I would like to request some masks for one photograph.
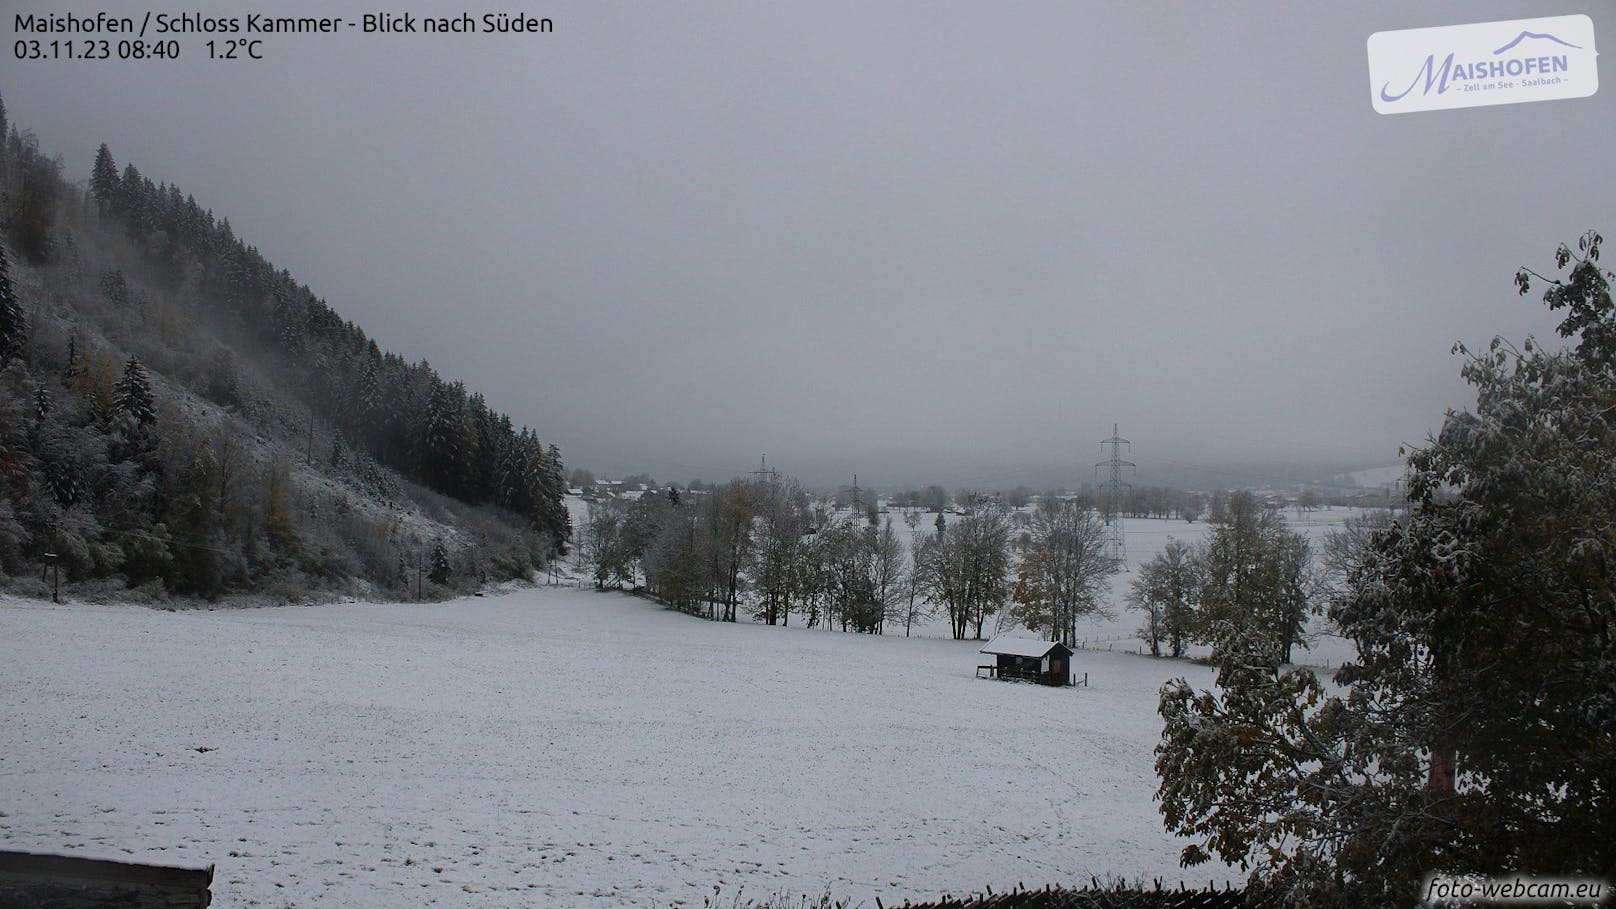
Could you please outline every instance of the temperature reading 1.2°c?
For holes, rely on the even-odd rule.
[[[246,59],[263,60],[261,49],[262,42],[258,40],[233,39],[216,41],[211,40],[207,42],[210,58],[223,60]]]

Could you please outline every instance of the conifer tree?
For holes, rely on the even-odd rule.
[[[422,419],[420,437],[422,448],[418,456],[418,461],[428,484],[442,491],[452,492],[452,482],[459,453],[458,414],[454,405],[452,388],[433,376]]]
[[[563,502],[565,490],[565,472],[558,448],[553,444],[548,447],[544,460],[545,466],[545,480],[542,487],[543,497],[540,501],[541,529],[559,542],[571,539],[573,530],[569,513]]]
[[[130,232],[139,233],[144,222],[144,210],[146,202],[145,179],[131,162],[125,166],[119,185],[117,210],[123,215],[125,225]]]
[[[442,540],[437,540],[431,556],[431,569],[428,577],[433,583],[441,585],[448,583],[451,572],[447,550]]]
[[[69,337],[65,364],[63,368],[62,377],[63,381],[70,389],[82,369],[81,356],[77,347],[77,336],[76,332]]]
[[[10,265],[4,245],[0,243],[0,369],[21,355],[26,334],[26,318],[22,308],[15,295],[10,275]]]
[[[149,379],[136,357],[130,357],[126,362],[122,375],[114,387],[114,412],[127,417],[141,425],[148,425],[155,421],[155,401]]]
[[[127,305],[129,301],[129,288],[121,269],[114,269],[103,273],[99,283],[103,299],[112,306],[119,307]]]
[[[102,211],[116,210],[121,200],[120,194],[121,188],[118,172],[113,158],[107,145],[103,143],[98,148],[93,166],[90,186],[92,194],[99,204]]]

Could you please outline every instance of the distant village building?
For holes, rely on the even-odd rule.
[[[617,500],[631,502],[636,501],[654,490],[643,482],[630,483],[623,480],[599,479],[587,486],[570,488],[568,493],[586,501]]]
[[[1071,665],[1072,650],[1060,642],[1025,639],[1001,636],[995,638],[979,651],[996,657],[995,664],[979,665],[977,673],[980,678],[985,670],[988,678],[1026,680],[1054,686],[1072,685]]]

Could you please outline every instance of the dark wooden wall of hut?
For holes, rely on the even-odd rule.
[[[204,909],[210,905],[213,868],[190,869],[0,850],[0,909]]]

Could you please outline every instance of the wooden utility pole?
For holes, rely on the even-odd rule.
[[[53,587],[53,603],[60,603],[59,590],[59,555],[53,551],[42,554],[47,563],[42,569],[42,582],[46,571],[52,573]]]

